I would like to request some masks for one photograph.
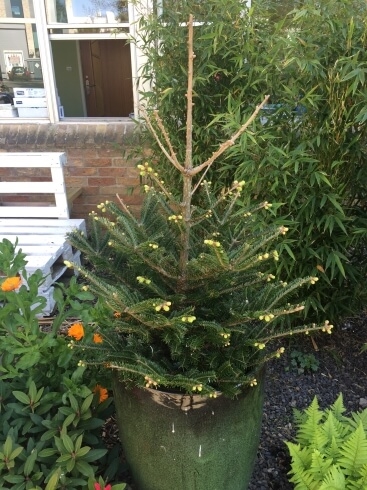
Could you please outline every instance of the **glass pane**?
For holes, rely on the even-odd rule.
[[[0,118],[9,117],[47,117],[48,113],[45,101],[45,97],[41,63],[35,24],[0,24],[0,69],[1,73],[0,90]],[[25,99],[32,96],[32,100],[22,100],[17,103],[18,98]]]
[[[0,17],[4,18],[33,18],[34,16],[33,4],[33,0],[0,0]]]
[[[124,39],[114,39],[111,35],[111,39],[77,40],[65,40],[59,39],[51,41],[53,61],[56,84],[66,118],[77,117],[128,117],[134,110],[130,44]]]
[[[45,0],[48,23],[90,24],[124,23],[128,21],[128,0]]]

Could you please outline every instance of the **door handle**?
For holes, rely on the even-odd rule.
[[[86,75],[85,78],[85,91],[86,95],[90,95],[90,84],[88,75]]]

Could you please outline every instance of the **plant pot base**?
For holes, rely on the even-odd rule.
[[[115,378],[114,385],[114,392],[120,437],[124,452],[138,490],[246,490],[250,479],[259,443],[263,403],[263,372],[255,388],[247,388],[237,399],[233,400],[220,396],[214,399],[197,395],[193,396],[162,392],[158,390],[133,388],[129,390]]]

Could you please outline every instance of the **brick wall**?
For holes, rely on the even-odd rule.
[[[66,153],[68,161],[64,171],[66,186],[82,187],[82,194],[74,201],[71,218],[86,218],[91,211],[96,209],[96,205],[106,200],[116,200],[116,192],[120,195],[133,211],[138,209],[141,202],[141,195],[139,185],[139,177],[134,159],[129,155],[129,151],[137,141],[134,122],[94,123],[68,123],[64,122],[57,124],[0,124],[0,158],[2,152],[23,152],[62,151]]]

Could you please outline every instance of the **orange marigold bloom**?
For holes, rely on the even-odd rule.
[[[68,330],[68,336],[70,336],[74,338],[78,341],[82,339],[84,336],[84,328],[82,324],[80,323],[76,323],[72,325],[71,325]]]
[[[22,280],[20,276],[16,276],[12,277],[7,277],[1,285],[1,290],[5,292],[13,291],[14,290],[20,287]]]
[[[101,335],[97,333],[94,333],[93,336],[93,342],[96,343],[102,343],[103,341],[103,339]]]
[[[93,393],[97,394],[99,397],[99,403],[101,403],[108,398],[108,390],[105,388],[98,384],[97,384],[93,390]]]

